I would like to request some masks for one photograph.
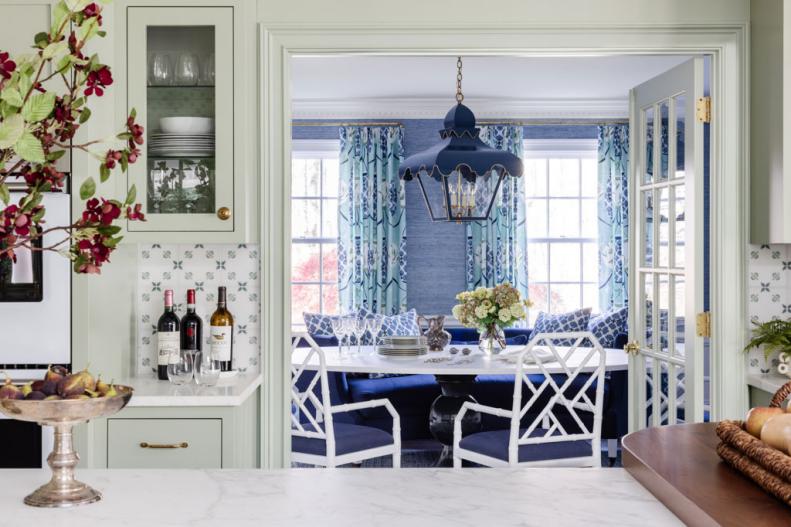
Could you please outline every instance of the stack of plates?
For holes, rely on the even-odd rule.
[[[382,338],[382,343],[377,348],[378,353],[383,356],[390,357],[414,357],[426,354],[428,349],[426,338],[421,336],[388,336]]]
[[[204,133],[192,133],[188,134],[176,133],[157,132],[150,135],[148,142],[149,155],[153,156],[174,157],[213,157],[215,148],[215,136],[214,132]]]

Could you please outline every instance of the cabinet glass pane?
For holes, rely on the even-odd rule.
[[[215,26],[148,26],[146,30],[147,84],[146,92],[147,122],[147,163],[148,175],[147,202],[148,214],[212,214],[216,209],[215,125]]]

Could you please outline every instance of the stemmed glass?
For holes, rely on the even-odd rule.
[[[339,353],[343,356],[343,340],[345,336],[345,332],[344,317],[331,317],[331,326],[334,334],[337,340],[338,344]]]
[[[367,329],[367,323],[365,318],[361,317],[353,317],[352,320],[352,330],[356,340],[357,346],[357,353],[359,354],[361,350],[362,341]]]
[[[366,328],[371,336],[371,344],[375,347],[378,343],[378,339],[380,334],[382,330],[383,321],[382,317],[376,316],[370,316],[366,318]]]

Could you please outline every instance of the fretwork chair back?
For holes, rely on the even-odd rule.
[[[603,408],[606,353],[594,335],[590,332],[540,333],[517,356],[512,408],[509,410],[465,402],[455,420],[454,441],[454,467],[461,467],[463,459],[487,466],[537,465],[542,466],[601,466],[600,440]],[[510,425],[507,429],[474,433],[462,438],[460,423],[465,413],[470,410],[510,419]]]
[[[292,406],[291,419],[292,461],[317,466],[333,467],[388,455],[392,455],[393,468],[400,468],[401,445],[399,416],[388,399],[380,399],[333,406],[330,401],[330,392],[327,374],[325,353],[307,333],[295,334],[292,343],[292,356],[303,341],[311,347],[299,365],[294,365],[292,360],[290,388]],[[378,428],[334,421],[333,414],[383,406],[393,418],[392,435]]]

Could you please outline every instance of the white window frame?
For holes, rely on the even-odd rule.
[[[292,159],[339,159],[340,140],[306,140],[294,139],[292,143]],[[302,285],[317,285],[319,289],[319,311],[324,314],[324,301],[323,290],[325,286],[332,283],[323,279],[324,275],[323,263],[323,252],[320,252],[319,265],[319,279],[315,281],[300,281],[294,282],[291,278],[291,269],[289,269],[289,287],[295,284]],[[318,244],[320,248],[327,244],[339,245],[337,238],[318,237],[310,238],[295,238],[292,233],[290,238],[292,247],[296,244]],[[318,196],[294,196],[292,188],[291,203],[295,200],[314,200],[339,199],[338,196],[324,197],[324,178],[320,176]],[[292,329],[297,330],[305,328],[303,323],[292,323]],[[324,207],[319,208],[320,214],[319,221],[321,226],[324,222]]]
[[[598,275],[595,282],[583,280],[584,251],[581,246],[586,243],[598,243],[598,237],[549,237],[550,224],[549,199],[565,199],[579,201],[579,230],[581,234],[583,221],[582,208],[583,199],[581,195],[573,196],[554,196],[549,193],[549,166],[546,170],[547,178],[547,195],[542,197],[547,201],[546,213],[547,217],[547,237],[534,238],[528,237],[528,243],[546,243],[548,248],[552,244],[558,244],[567,243],[580,245],[580,270],[579,281],[552,281],[548,268],[548,281],[534,281],[528,275],[528,285],[547,285],[547,303],[545,307],[549,312],[551,305],[551,297],[552,285],[579,285],[579,304],[584,307],[584,286],[592,284],[598,285]],[[525,159],[597,159],[598,153],[598,139],[525,139],[523,145]],[[547,252],[547,265],[551,269],[551,250]],[[580,180],[580,194],[582,187],[582,171],[580,165],[578,173]],[[528,319],[532,318],[529,311]],[[525,198],[530,199],[532,195]]]

